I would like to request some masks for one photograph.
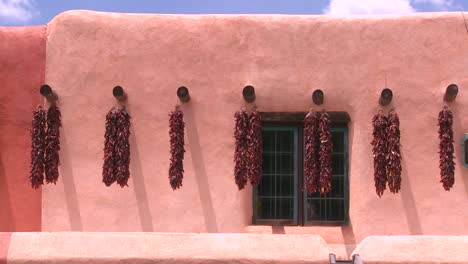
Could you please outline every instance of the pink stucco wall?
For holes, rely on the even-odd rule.
[[[325,109],[332,111],[347,111],[350,115],[350,225],[343,227],[284,227],[279,232],[290,233],[308,233],[320,235],[329,243],[356,244],[368,235],[447,235],[468,234],[468,171],[461,166],[461,139],[464,132],[468,132],[468,118],[463,111],[468,105],[468,95],[463,89],[468,86],[468,37],[461,13],[418,14],[402,17],[333,18],[324,16],[199,16],[122,14],[73,11],[60,14],[49,24],[45,80],[58,92],[63,117],[61,177],[57,186],[44,186],[42,200],[42,231],[147,231],[170,232],[277,232],[279,228],[251,226],[251,187],[239,193],[233,179],[233,113],[243,105],[241,90],[247,84],[255,85],[257,94],[257,105],[261,111],[307,111],[311,106],[311,92],[320,87],[325,93]],[[381,199],[375,194],[371,147],[371,119],[378,109],[377,98],[386,84],[395,91],[393,104],[400,116],[403,159],[403,180],[401,192],[394,196],[387,191]],[[132,154],[130,187],[122,189],[116,186],[107,189],[101,181],[102,154],[105,114],[115,103],[111,90],[116,85],[122,85],[129,95],[128,106],[132,116],[131,147]],[[450,192],[444,191],[439,181],[438,158],[437,114],[441,108],[444,89],[449,83],[457,83],[462,90],[453,105],[456,146],[456,184]],[[175,91],[182,84],[189,88],[193,100],[183,106],[186,124],[186,151],[184,184],[181,190],[173,192],[167,178],[169,159],[168,114],[178,102]]]
[[[30,187],[29,178],[30,142],[29,130],[31,125],[32,111],[40,102],[38,88],[44,83],[45,69],[45,63],[46,27],[41,26],[35,27],[0,27],[0,137],[0,231],[39,231],[41,227],[41,189],[34,190]]]

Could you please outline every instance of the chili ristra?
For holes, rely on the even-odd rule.
[[[184,134],[185,124],[183,118],[183,113],[179,106],[176,106],[176,109],[170,113],[169,123],[170,131],[169,129],[170,143],[170,155],[171,153],[169,172],[169,178],[170,184],[173,190],[179,189],[182,185],[183,175],[184,173],[183,162],[185,150],[184,147]]]
[[[453,127],[452,129],[453,121],[453,115],[451,111],[448,106],[444,106],[443,110],[439,114],[438,119],[439,131],[439,136],[440,142],[439,147],[440,165],[439,163],[441,178],[440,182],[442,183],[444,189],[448,191],[453,187],[455,181],[454,174],[455,176],[454,148],[453,141],[454,143]]]
[[[61,114],[57,106],[54,104],[49,107],[47,114],[47,127],[45,141],[45,178],[47,183],[52,183],[56,184],[59,176],[59,172],[58,168],[60,164],[60,158],[59,154],[60,146],[60,136],[61,118]]]
[[[255,107],[252,111],[249,116],[248,144],[248,161],[249,159],[248,168],[248,177],[252,185],[255,186],[259,184],[261,180],[262,172],[262,139],[261,118],[259,113]]]
[[[386,167],[388,184],[389,190],[393,193],[398,193],[400,189],[401,185],[401,171],[402,169],[401,164],[400,141],[400,126],[399,117],[397,113],[393,110],[391,110],[388,115],[387,142],[387,146]]]
[[[320,192],[320,161],[319,157],[320,147],[320,137],[319,122],[320,120],[318,112],[310,111],[306,116],[304,120],[304,127],[305,149],[304,171],[305,183],[306,190],[309,195],[316,192]]]
[[[386,117],[380,112],[374,116],[372,121],[373,127],[373,139],[371,143],[373,147],[374,171],[374,179],[377,196],[381,197],[384,192],[386,188],[387,178],[386,164],[387,148],[387,134],[386,136],[387,129],[387,125],[388,121]]]
[[[320,135],[319,159],[320,163],[320,180],[319,178],[320,186],[320,193],[323,195],[329,193],[331,189],[332,171],[332,160],[333,146],[331,130],[331,124],[329,116],[327,112],[323,111],[320,117],[319,129]]]
[[[44,163],[45,149],[46,127],[46,113],[42,106],[38,106],[33,113],[32,127],[30,131],[31,137],[31,153],[30,176],[30,181],[33,188],[36,189],[43,185],[44,175]]]
[[[248,179],[248,154],[248,142],[247,138],[249,126],[249,120],[248,113],[244,110],[240,110],[235,113],[235,124],[234,133],[235,143],[234,164],[235,162],[234,170],[235,182],[239,190],[243,189],[247,183]]]

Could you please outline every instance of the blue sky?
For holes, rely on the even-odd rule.
[[[326,14],[330,15],[397,14],[405,14],[415,12],[442,11],[468,11],[468,0],[125,0],[5,0],[0,0],[0,26],[44,25],[58,14],[66,10],[81,9],[104,11],[143,13],[205,14]]]

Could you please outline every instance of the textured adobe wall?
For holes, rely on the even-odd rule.
[[[262,232],[311,233],[321,235],[329,243],[355,244],[368,235],[468,234],[467,218],[468,188],[467,169],[462,167],[460,142],[463,132],[468,130],[468,118],[463,113],[468,104],[468,94],[462,91],[468,84],[468,36],[460,13],[415,14],[403,17],[332,18],[323,16],[194,16],[121,14],[74,11],[61,14],[49,24],[46,69],[46,81],[59,92],[63,121],[62,177],[56,186],[46,186],[43,190],[42,230],[205,232]],[[257,88],[257,105],[263,111],[304,111],[310,108],[310,95],[315,88],[323,88],[326,100],[324,106],[328,110],[349,112],[352,120],[350,124],[350,226],[342,227],[249,227],[251,216],[251,188],[239,193],[233,179],[233,113],[242,106],[241,90],[248,83]],[[387,78],[388,86],[394,90],[394,105],[400,115],[403,151],[403,181],[401,194],[392,195],[387,191],[381,199],[375,194],[371,148],[371,118],[378,108],[377,100]],[[132,155],[130,188],[121,189],[117,185],[107,189],[101,182],[102,151],[105,113],[116,103],[110,91],[114,85],[122,85],[128,93],[133,127],[131,141]],[[461,91],[454,105],[457,165],[455,187],[449,192],[444,191],[439,181],[438,158],[437,114],[442,107],[442,97],[445,87],[452,82],[459,85]],[[178,101],[174,91],[181,85],[189,87],[192,97],[191,102],[183,106],[186,120],[186,152],[184,186],[180,191],[172,192],[167,177],[169,159],[168,114]]]
[[[41,189],[34,190],[30,187],[29,176],[30,148],[30,139],[29,130],[31,126],[32,111],[41,101],[37,88],[44,83],[45,69],[45,61],[46,29],[43,25],[36,27],[0,27],[0,80],[1,84],[0,95],[0,231],[39,231],[41,227]]]

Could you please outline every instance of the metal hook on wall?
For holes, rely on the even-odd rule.
[[[40,87],[40,94],[50,103],[54,103],[58,100],[58,96],[52,89],[49,85],[45,84]]]

